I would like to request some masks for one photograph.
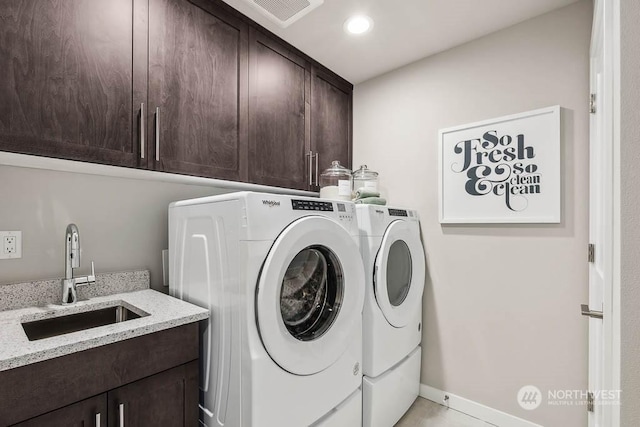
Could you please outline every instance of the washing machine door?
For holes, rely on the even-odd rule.
[[[388,322],[395,327],[403,327],[407,325],[415,312],[421,304],[424,286],[425,272],[425,263],[423,247],[415,225],[403,220],[398,220],[393,222],[387,227],[379,250],[377,254],[374,269],[374,289],[376,300],[380,309]]]
[[[256,307],[258,328],[264,347],[272,359],[283,369],[294,374],[309,375],[317,373],[331,366],[344,352],[353,338],[354,328],[358,327],[364,300],[364,271],[358,248],[352,237],[337,223],[329,218],[318,216],[309,216],[297,220],[288,226],[276,239],[263,265],[256,291]]]

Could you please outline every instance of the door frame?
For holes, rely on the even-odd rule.
[[[607,181],[611,183],[608,201],[611,205],[611,225],[603,238],[609,242],[596,249],[598,256],[608,257],[610,261],[610,270],[604,283],[603,296],[603,333],[604,357],[602,377],[604,381],[601,385],[603,390],[621,390],[621,367],[621,308],[620,293],[621,289],[620,270],[620,176],[619,172],[620,168],[620,0],[596,0],[594,6],[592,36],[596,36],[596,30],[600,24],[603,28],[604,46],[604,78],[602,93],[596,93],[596,108],[607,103],[611,110],[604,120],[606,121],[604,127],[611,139],[611,163],[605,172]],[[604,426],[620,427],[620,404],[600,405]],[[592,37],[590,54],[590,63],[594,41]],[[590,171],[590,178],[594,179],[593,171]],[[602,13],[606,8],[609,13]]]
[[[588,389],[592,394],[593,404],[588,408],[588,427],[600,427],[609,426],[610,414],[600,392],[611,389],[608,368],[611,364],[611,336],[610,329],[612,309],[612,258],[613,208],[612,195],[613,191],[612,118],[613,103],[612,92],[611,60],[612,48],[610,21],[612,13],[611,1],[596,0],[594,4],[594,15],[591,38],[590,55],[590,85],[591,101],[589,119],[589,168],[590,172],[589,195],[589,234],[590,248],[589,271],[589,308],[602,313],[599,318],[587,317],[589,346],[588,355]]]
[[[621,149],[620,128],[620,107],[621,103],[620,94],[621,85],[620,80],[620,0],[604,0],[612,2],[612,20],[610,24],[612,39],[611,74],[613,82],[613,101],[612,122],[613,136],[612,140],[613,146],[613,208],[612,263],[611,309],[610,336],[611,366],[607,366],[610,386],[615,390],[621,390],[621,241],[620,218],[621,191],[620,174],[620,153]],[[610,405],[608,412],[611,427],[621,427],[621,405]]]

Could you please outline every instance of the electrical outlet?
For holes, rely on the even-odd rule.
[[[0,259],[17,259],[22,257],[22,235],[21,231],[0,231]]]
[[[4,243],[3,247],[5,255],[6,254],[14,254],[16,251],[16,240],[15,236],[5,236],[4,239]]]

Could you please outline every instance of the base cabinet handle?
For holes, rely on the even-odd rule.
[[[119,427],[125,427],[125,405],[126,404],[123,403],[119,404]]]
[[[99,412],[95,414],[95,426],[97,427],[101,427],[101,413]]]

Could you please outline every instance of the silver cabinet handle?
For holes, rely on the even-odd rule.
[[[599,319],[603,319],[603,313],[602,311],[598,311],[590,310],[589,306],[586,304],[581,304],[581,313],[583,316],[587,316],[593,318]]]
[[[304,156],[309,158],[309,165],[308,169],[309,173],[308,176],[309,180],[308,182],[309,186],[312,186],[313,185],[312,178],[312,172],[313,164],[312,166],[313,158],[313,153],[314,152],[310,151]]]
[[[140,123],[140,148],[141,158],[144,159],[145,157],[145,104],[141,102],[140,109],[140,116],[141,114]]]
[[[315,157],[315,185],[318,186],[319,186],[318,175],[318,169],[319,157],[319,153],[316,152]]]
[[[156,107],[156,117],[155,130],[156,136],[155,134],[156,139],[155,144],[155,160],[158,161],[160,160],[160,152],[159,154],[160,146],[160,107]]]
[[[97,427],[101,427],[101,415],[99,412],[95,414],[95,426]]]
[[[119,427],[125,427],[125,416],[124,411],[125,407],[124,403],[120,403],[122,404],[119,404]]]

